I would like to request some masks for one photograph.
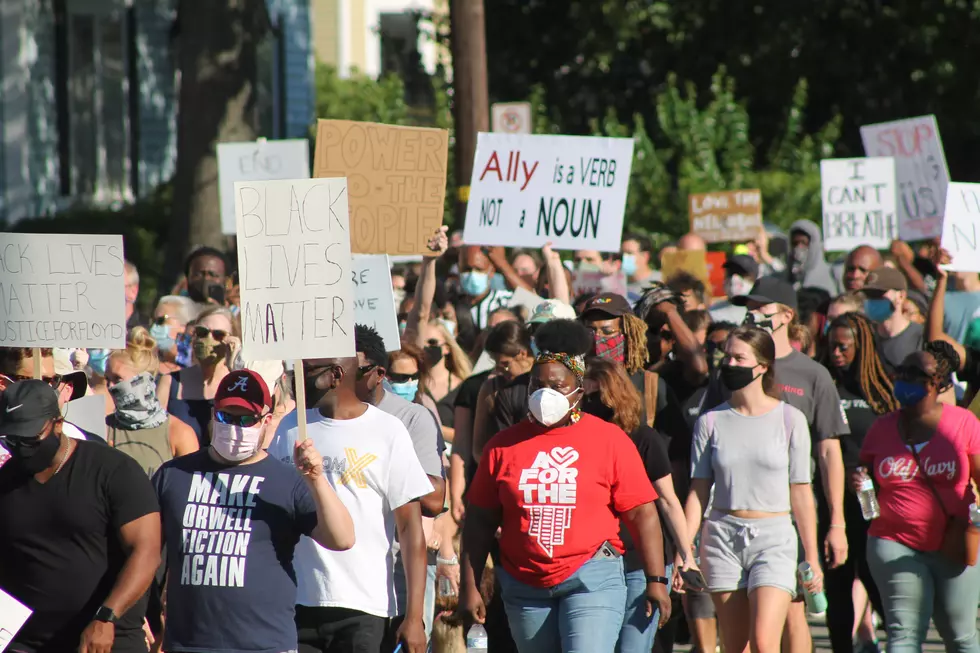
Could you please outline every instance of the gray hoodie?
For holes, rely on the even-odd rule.
[[[825,260],[821,228],[811,220],[798,220],[792,224],[789,232],[791,239],[793,232],[799,231],[807,234],[810,239],[809,249],[805,261],[801,267],[794,262],[792,250],[789,255],[790,261],[789,270],[790,280],[796,290],[806,287],[812,287],[825,289],[833,296],[839,295],[839,286],[832,273],[831,267]]]

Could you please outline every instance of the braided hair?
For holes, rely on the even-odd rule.
[[[647,335],[647,324],[641,319],[633,315],[627,314],[622,316],[622,329],[625,339],[625,357],[624,364],[627,374],[631,375],[644,368],[648,360]]]
[[[857,381],[863,396],[876,415],[882,415],[896,410],[900,407],[894,396],[893,384],[878,354],[874,329],[871,321],[863,313],[849,312],[834,319],[829,329],[841,327],[846,328],[853,334],[855,342],[857,373]],[[824,360],[826,367],[830,361]]]
[[[953,383],[953,373],[959,369],[960,365],[960,358],[954,347],[949,343],[943,340],[934,340],[927,343],[923,346],[923,351],[932,355],[936,362],[937,366],[937,375],[940,385],[938,390],[941,393],[947,390]]]

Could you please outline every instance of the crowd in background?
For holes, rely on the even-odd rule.
[[[236,268],[225,252],[201,247],[188,257],[180,284],[158,298],[152,315],[139,314],[139,271],[126,266],[127,346],[121,350],[0,348],[0,587],[34,611],[7,649],[21,653],[56,651],[220,651],[455,652],[472,623],[485,624],[489,651],[650,653],[688,640],[695,651],[811,652],[807,599],[823,591],[833,653],[878,651],[883,630],[889,652],[920,651],[931,620],[950,651],[980,653],[976,628],[980,583],[971,509],[980,472],[980,426],[974,399],[980,383],[980,274],[944,271],[949,256],[933,241],[916,248],[897,240],[886,253],[864,246],[828,261],[819,226],[803,219],[779,242],[765,234],[734,246],[724,266],[724,297],[693,271],[661,272],[671,251],[705,251],[706,243],[694,232],[654,250],[647,236],[625,234],[620,253],[480,248],[441,228],[430,240],[431,256],[390,270],[402,346],[391,352],[373,327],[356,325],[356,358],[308,359],[300,370],[281,362],[243,358]],[[105,397],[105,436],[73,423],[70,402],[88,395]],[[627,281],[622,291],[582,287],[583,272]],[[868,520],[859,498],[872,483],[880,515]],[[294,406],[300,391],[307,407],[304,435]],[[531,305],[516,301],[518,288],[540,297]],[[801,580],[801,562],[814,572]]]

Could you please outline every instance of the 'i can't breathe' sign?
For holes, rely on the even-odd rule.
[[[551,241],[555,249],[592,249],[602,251],[619,251],[633,154],[633,140],[626,138],[499,134],[479,133],[466,216],[464,240],[467,244],[499,246],[539,247]]]

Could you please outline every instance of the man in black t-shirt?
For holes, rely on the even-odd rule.
[[[24,380],[9,386],[0,399],[0,440],[11,457],[0,469],[0,586],[34,612],[6,650],[21,653],[108,650],[118,653],[146,651],[142,627],[146,606],[146,591],[160,563],[160,522],[158,506],[149,480],[136,461],[118,450],[66,436],[56,391],[43,380]]]

